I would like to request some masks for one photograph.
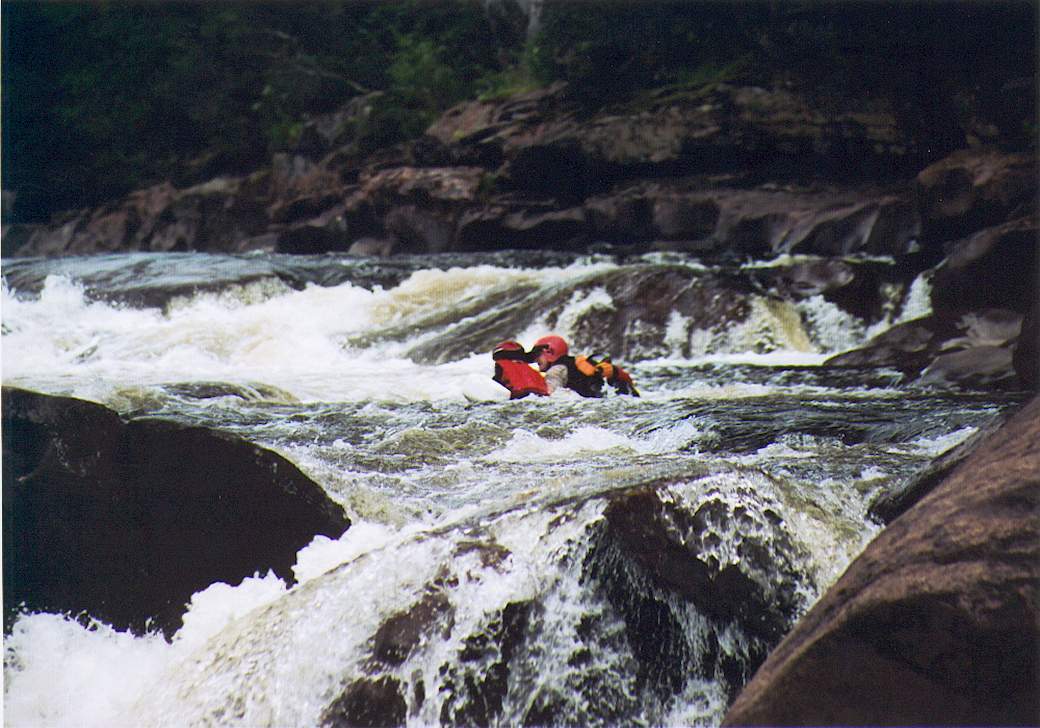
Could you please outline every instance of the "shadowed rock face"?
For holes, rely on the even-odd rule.
[[[338,538],[350,524],[340,507],[329,500],[322,489],[281,456],[228,434],[153,418],[124,421],[114,412],[98,404],[4,387],[3,392],[3,573],[5,629],[23,604],[27,610],[86,614],[119,628],[139,632],[159,627],[169,638],[178,628],[191,594],[219,581],[234,583],[268,569],[291,583],[295,554],[317,534]]]
[[[769,657],[726,715],[723,725],[770,725],[883,724],[1034,725],[1040,715],[1040,526],[1040,398],[1033,400],[1004,427],[977,446],[977,450],[942,483],[884,530]]]

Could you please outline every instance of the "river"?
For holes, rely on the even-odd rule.
[[[262,573],[237,585],[215,584],[193,597],[183,628],[168,642],[160,634],[137,636],[51,614],[23,615],[5,640],[5,723],[11,726],[337,726],[365,694],[401,710],[408,725],[717,725],[734,695],[779,638],[807,610],[881,527],[866,515],[870,501],[1020,399],[1013,395],[915,389],[896,371],[834,369],[821,362],[898,321],[927,313],[927,280],[893,290],[884,317],[865,323],[817,295],[785,302],[755,287],[763,272],[792,261],[711,265],[660,254],[622,258],[535,252],[374,260],[335,256],[135,254],[4,261],[2,366],[4,384],[102,402],[127,417],[155,415],[232,432],[287,456],[343,506],[354,524],[338,541],[319,536],[298,554],[293,587]],[[543,333],[561,333],[578,352],[608,350],[631,372],[643,396],[586,400],[570,393],[511,401],[491,377],[493,344],[509,337],[529,346]],[[710,588],[700,596],[667,587],[669,563],[634,554],[629,530],[646,493],[653,493],[678,537],[695,546]],[[388,655],[380,635],[406,616],[420,626],[405,647]],[[638,298],[676,293],[674,311],[630,317]]]

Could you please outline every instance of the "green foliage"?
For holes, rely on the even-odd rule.
[[[362,144],[370,148],[420,134],[439,111],[476,92],[476,80],[503,68],[497,52],[516,32],[505,23],[492,27],[481,0],[446,2],[356,2],[349,0],[314,0],[300,3],[5,3],[3,29],[3,187],[18,190],[18,218],[39,220],[62,208],[94,204],[164,178],[186,185],[220,173],[240,173],[263,164],[271,152],[293,148],[306,115],[332,111],[358,93],[386,90],[362,132]]]
[[[541,34],[537,34],[524,44],[522,53],[518,61],[497,72],[490,73],[479,79],[476,84],[479,99],[485,101],[500,99],[531,91],[546,85],[553,80],[553,68],[547,61]]]

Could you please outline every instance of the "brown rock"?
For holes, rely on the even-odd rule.
[[[1040,535],[1037,514],[1040,509],[1040,398],[1033,400],[940,485],[883,531],[772,653],[727,713],[722,725],[1035,725],[1040,714]]]
[[[943,387],[954,386],[971,389],[991,389],[995,388],[1016,389],[1020,387],[1012,362],[1012,351],[1011,347],[991,346],[978,346],[959,351],[938,355],[922,372],[917,382],[923,386],[936,386]]]
[[[1011,310],[995,308],[940,315],[935,314],[898,324],[876,336],[860,348],[841,353],[827,360],[824,365],[851,367],[891,367],[913,376],[927,372],[919,382],[926,385],[945,386],[1016,388],[1019,384],[1012,367],[1012,344],[1018,335],[1022,319],[1021,314]]]
[[[1040,384],[1040,301],[1037,301],[1026,316],[1023,322],[1019,339],[1014,349],[1013,358],[1013,365],[1022,385],[1027,389],[1036,390]]]
[[[1037,188],[1035,158],[1024,154],[1006,154],[994,149],[967,149],[958,151],[926,168],[917,175],[916,186],[922,215],[928,237],[939,240],[962,236],[975,230],[1002,222],[1012,215],[1017,207],[1035,197]]]
[[[937,312],[950,312],[991,307],[1012,309],[1024,314],[1035,302],[1037,293],[1038,247],[1038,231],[1036,219],[1022,218],[1001,225],[983,230],[956,243],[945,260],[934,269],[931,284],[931,297],[933,309]]]

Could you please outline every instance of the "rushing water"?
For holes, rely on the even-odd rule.
[[[370,261],[344,257],[222,256],[179,254],[4,262],[3,383],[103,402],[125,416],[156,415],[230,431],[285,454],[343,505],[354,524],[338,542],[320,536],[298,554],[295,587],[263,573],[238,585],[215,584],[194,596],[183,628],[167,643],[160,635],[135,636],[49,614],[23,615],[5,640],[5,721],[9,726],[331,725],[359,685],[403,703],[408,724],[582,724],[713,725],[767,651],[879,529],[866,515],[871,499],[965,437],[1015,398],[912,389],[895,372],[830,370],[819,363],[898,320],[926,313],[927,281],[893,291],[883,319],[861,322],[820,297],[784,302],[746,285],[764,265],[721,269],[653,255],[628,259],[512,254]],[[492,379],[491,346],[507,337],[528,345],[548,331],[563,334],[577,351],[610,350],[632,373],[644,396],[586,400],[568,394],[512,401]],[[717,574],[735,568],[752,587],[748,605],[725,611],[714,600],[667,588],[616,533],[647,489],[655,493],[679,534]],[[678,279],[674,310],[632,317],[625,312]],[[420,627],[405,647],[390,655],[379,635],[410,620]]]

